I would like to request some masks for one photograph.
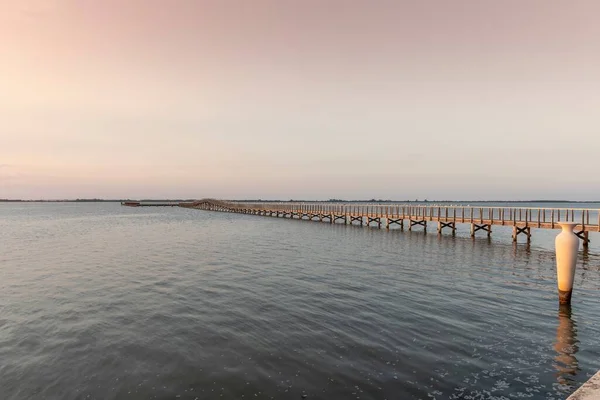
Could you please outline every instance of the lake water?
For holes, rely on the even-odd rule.
[[[591,235],[592,248],[580,254],[572,309],[558,309],[555,277],[555,261],[551,243],[557,231],[534,231],[532,245],[510,243],[510,233],[495,229],[492,239],[470,237],[462,231],[455,237],[430,232],[369,229],[362,227],[175,208],[127,208],[114,203],[0,203],[0,390],[2,399],[271,399],[422,399],[497,398],[563,399],[600,368],[600,260],[597,235]]]

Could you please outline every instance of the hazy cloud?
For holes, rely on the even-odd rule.
[[[0,175],[21,174],[2,189],[15,197],[119,197],[402,198],[453,199],[600,198],[597,158],[600,140],[597,112],[600,108],[600,1],[533,0],[481,1],[348,1],[212,0],[190,1],[105,0],[99,1],[47,0],[1,0],[0,35],[2,47],[0,54],[0,168]],[[562,154],[577,154],[577,175],[559,161]]]

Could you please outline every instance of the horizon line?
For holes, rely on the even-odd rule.
[[[349,200],[332,198],[327,200],[293,199],[286,200],[278,199],[220,199],[235,202],[282,202],[286,203],[293,202],[302,202],[331,203],[333,202],[344,203],[444,203],[454,202],[455,203],[556,203],[600,203],[600,200],[575,200],[553,199],[506,200],[477,200],[471,199],[453,200],[449,199],[443,200],[431,200],[427,199],[421,200],[412,200],[368,199],[355,199]],[[67,198],[61,199],[15,199],[1,198],[0,202],[112,202],[135,201],[158,202],[158,201],[173,202],[183,202],[200,200],[204,198],[188,198],[184,199],[180,198],[154,198],[136,199],[128,198],[114,199],[108,198],[79,198],[71,199]]]

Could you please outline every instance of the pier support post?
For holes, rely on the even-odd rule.
[[[350,215],[350,225],[352,225],[354,221],[358,221],[361,226],[363,225],[363,217],[359,215],[360,216],[354,216]]]
[[[447,223],[440,221],[438,221],[438,226],[437,230],[438,234],[442,234],[443,228],[447,228],[445,227],[451,228],[452,232],[452,236],[456,234],[456,224],[453,222],[447,222]]]
[[[370,227],[372,222],[378,223],[377,224],[378,228],[381,228],[381,218],[377,217],[371,217],[367,216],[366,219],[366,226],[369,227]]]
[[[529,226],[526,226],[521,228],[515,225],[513,228],[512,238],[513,242],[517,242],[517,238],[519,234],[523,234],[526,235],[527,239],[527,243],[531,243],[531,230]]]
[[[391,225],[394,224],[398,224],[400,227],[402,231],[404,227],[404,224],[403,219],[400,218],[396,219],[388,217],[386,217],[386,227],[389,231]]]
[[[575,233],[578,238],[582,240],[583,248],[586,249],[589,247],[589,241],[590,243],[589,236],[589,232],[584,230],[580,231]]]
[[[574,222],[560,222],[559,224],[563,231],[555,238],[555,243],[557,270],[557,284],[560,304],[570,304],[572,295],[573,284],[576,266],[577,253],[579,248],[579,237],[572,231],[577,224]]]
[[[483,230],[487,232],[487,236],[490,237],[492,232],[491,225],[487,224],[479,224],[471,223],[471,228],[470,233],[472,238],[475,238],[475,233],[480,230]]]
[[[414,220],[410,219],[409,222],[409,231],[412,231],[412,227],[415,226],[419,226],[417,225],[423,226],[425,233],[427,230],[427,221],[425,220]]]

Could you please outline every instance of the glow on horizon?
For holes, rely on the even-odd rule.
[[[600,23],[600,2],[594,1],[383,1],[208,1],[108,0],[99,2],[67,0],[3,0],[0,17],[0,198],[197,198],[201,197],[305,199],[356,198],[411,199],[600,199],[597,159],[600,148]]]

